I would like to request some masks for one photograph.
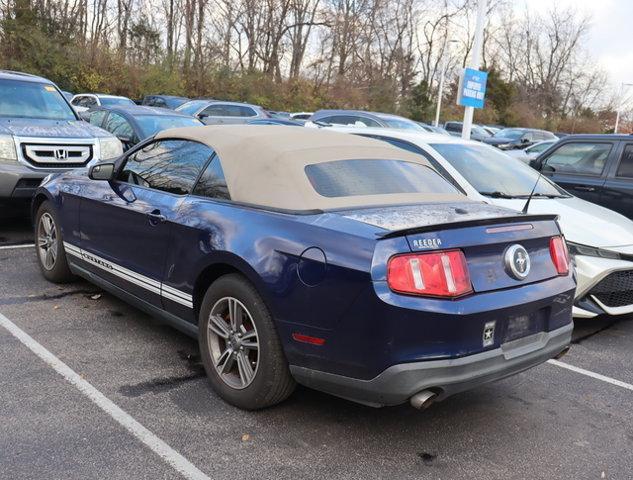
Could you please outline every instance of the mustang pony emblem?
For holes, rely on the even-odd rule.
[[[518,280],[523,280],[529,275],[531,264],[529,255],[526,249],[522,245],[516,244],[509,247],[504,254],[504,258],[505,268],[509,275]]]

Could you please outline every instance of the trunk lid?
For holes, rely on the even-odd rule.
[[[393,207],[350,212],[343,214],[349,218],[383,228],[382,239],[404,237],[411,252],[458,249],[464,252],[474,293],[511,288],[556,277],[557,272],[550,255],[549,245],[551,237],[561,234],[554,215],[523,215],[507,209],[484,204],[466,202],[462,204],[439,204]],[[526,250],[530,265],[528,274],[522,279],[512,271],[512,263],[516,261],[511,252],[511,247],[519,245]]]

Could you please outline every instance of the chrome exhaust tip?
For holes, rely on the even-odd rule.
[[[410,398],[410,402],[411,406],[419,410],[423,410],[429,407],[434,401],[437,396],[436,393],[429,390],[424,390],[414,395]]]

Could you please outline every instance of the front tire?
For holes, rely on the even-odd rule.
[[[271,316],[259,294],[245,278],[238,274],[230,274],[221,277],[210,286],[206,293],[201,306],[199,318],[199,342],[202,361],[212,386],[219,396],[229,403],[243,409],[254,410],[265,408],[281,402],[293,392],[295,383],[290,373],[286,359]]]
[[[38,262],[43,275],[48,280],[54,283],[66,283],[75,279],[69,268],[64,250],[60,224],[57,214],[49,201],[44,201],[40,206],[36,214],[35,221],[35,247],[37,252]]]

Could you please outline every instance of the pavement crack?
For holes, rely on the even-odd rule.
[[[171,390],[191,381],[196,380],[205,376],[204,370],[202,371],[183,376],[177,376],[162,378],[156,378],[148,381],[130,385],[125,385],[119,388],[118,392],[127,397],[138,397],[148,393],[156,394]]]
[[[615,320],[611,322],[595,331],[589,333],[576,338],[572,339],[571,343],[576,345],[581,343],[588,339],[605,331],[609,329],[618,323],[619,323],[619,320]]]
[[[71,290],[62,292],[55,294],[46,294],[27,296],[19,296],[0,299],[0,305],[17,305],[37,301],[57,300],[68,296],[84,294],[87,295],[92,295],[101,293],[101,291],[93,289],[79,289],[77,290]]]
[[[418,455],[421,458],[425,465],[429,466],[433,464],[437,457],[437,454],[434,454],[426,452],[419,452]]]
[[[200,355],[196,353],[190,353],[180,349],[178,352],[179,357],[186,362],[187,369],[191,372],[189,375],[158,378],[143,382],[131,385],[125,385],[119,388],[118,392],[127,397],[137,397],[149,393],[158,394],[176,388],[185,383],[205,377],[206,373],[200,359]]]

